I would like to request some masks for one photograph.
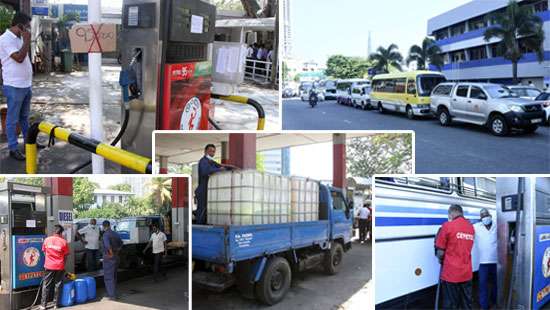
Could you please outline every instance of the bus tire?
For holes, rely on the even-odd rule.
[[[334,242],[330,250],[326,253],[325,257],[324,266],[325,272],[330,275],[337,274],[340,270],[342,265],[342,261],[344,253],[342,245],[338,242]]]
[[[441,126],[449,126],[451,123],[452,122],[451,117],[448,110],[444,107],[440,107],[438,110],[437,117]]]
[[[414,111],[413,110],[411,106],[409,104],[406,108],[406,112],[407,118],[412,120],[415,119]]]
[[[281,257],[271,257],[268,261],[264,271],[258,283],[256,284],[255,291],[256,298],[267,305],[274,305],[281,301],[286,295],[290,288],[291,280],[291,269],[287,260]]]
[[[379,112],[383,114],[386,113],[386,110],[383,106],[381,102],[378,103],[378,108]]]
[[[370,100],[367,100],[366,106],[365,109],[368,110],[372,110],[373,108]]]

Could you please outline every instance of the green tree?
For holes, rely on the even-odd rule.
[[[348,170],[351,176],[360,177],[368,177],[377,174],[399,174],[410,173],[412,169],[412,134],[377,134],[372,136],[352,139],[348,145],[348,151],[347,160]]]
[[[12,20],[15,12],[13,9],[0,5],[0,35],[4,33],[6,29],[8,29],[11,25]]]
[[[73,204],[76,210],[80,211],[85,210],[94,202],[94,196],[93,194],[95,189],[99,188],[98,184],[91,182],[88,178],[84,177],[73,177]]]
[[[417,70],[426,70],[428,67],[428,65],[432,65],[438,68],[440,72],[444,63],[441,54],[442,52],[440,48],[432,38],[425,37],[423,41],[421,46],[415,45],[411,46],[407,60],[407,65],[414,61],[417,63]]]
[[[109,189],[114,190],[125,192],[132,192],[132,189],[130,184],[126,184],[127,183],[123,184],[118,184],[110,186]]]
[[[360,78],[364,77],[367,72],[371,64],[368,60],[360,57],[351,57],[340,55],[334,55],[329,57],[326,64],[327,68],[325,74],[334,78],[341,79],[356,78]]]
[[[534,51],[540,64],[544,59],[544,51],[543,44],[545,35],[543,28],[543,21],[539,16],[535,15],[533,9],[528,6],[521,6],[514,0],[510,0],[506,10],[502,13],[494,15],[494,24],[486,30],[484,34],[484,38],[487,42],[493,38],[498,38],[502,40],[496,46],[505,59],[512,61],[513,79],[514,83],[518,83],[518,62],[523,56],[525,49]]]
[[[394,68],[402,72],[401,63],[404,59],[398,50],[398,46],[395,44],[390,44],[387,49],[382,46],[378,47],[377,51],[369,56],[369,59],[374,62],[374,68],[377,72],[382,73],[390,73],[390,68]]]

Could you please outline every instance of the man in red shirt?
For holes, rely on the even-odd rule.
[[[445,309],[472,309],[472,270],[471,255],[474,239],[474,227],[468,220],[464,218],[462,207],[458,205],[451,205],[448,211],[449,221],[444,223],[437,235],[435,244],[437,251],[437,256],[442,264],[441,277],[440,275],[443,295],[443,305]]]
[[[45,262],[44,266],[45,272],[42,284],[42,296],[40,309],[46,309],[47,300],[50,294],[52,286],[54,286],[54,296],[53,300],[55,305],[57,304],[58,295],[65,271],[65,259],[69,252],[67,241],[61,236],[64,230],[62,226],[58,225],[54,225],[53,235],[45,239],[42,246],[42,250],[45,254]]]

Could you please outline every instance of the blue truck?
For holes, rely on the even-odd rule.
[[[351,247],[353,215],[353,204],[346,200],[342,190],[321,184],[319,188],[319,221],[256,225],[192,225],[192,254],[194,266],[193,277],[194,285],[220,292],[235,285],[244,296],[256,299],[271,306],[281,301],[289,290],[293,273],[323,266],[326,273],[332,275],[337,273],[341,268],[344,255]]]

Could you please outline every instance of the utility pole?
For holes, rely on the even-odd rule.
[[[90,114],[90,118],[91,138],[102,142],[104,139],[103,123],[102,86],[102,73],[101,68],[102,56],[101,51],[94,53],[88,53],[88,62],[89,78],[90,82],[89,86]],[[93,25],[101,23],[101,0],[88,0],[88,22]],[[104,174],[104,161],[102,157],[92,154],[92,170],[94,174]]]

